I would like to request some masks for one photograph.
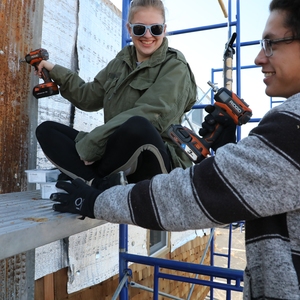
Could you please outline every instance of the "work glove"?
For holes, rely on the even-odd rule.
[[[94,213],[94,204],[96,199],[103,191],[94,188],[86,184],[82,179],[76,179],[71,182],[59,181],[55,184],[57,188],[65,190],[68,193],[55,193],[51,194],[50,198],[52,201],[59,202],[59,204],[53,204],[53,210],[61,212],[67,212],[80,215],[84,218],[84,217],[95,218]]]
[[[207,105],[204,110],[209,113],[204,119],[202,126],[199,131],[199,135],[205,138],[213,132],[216,128],[217,124],[223,127],[219,135],[216,139],[211,145],[211,149],[215,151],[219,148],[223,146],[228,143],[236,143],[236,125],[231,117],[227,115],[221,115],[213,114],[215,107],[214,105]]]

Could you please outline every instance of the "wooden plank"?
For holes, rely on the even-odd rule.
[[[54,292],[54,277],[53,273],[44,277],[44,300],[53,300],[55,299]]]
[[[0,209],[1,213],[0,224],[0,260],[29,250],[89,229],[96,227],[105,223],[104,221],[86,218],[84,220],[80,220],[78,215],[54,212],[52,209],[53,202],[50,200],[43,200],[40,195],[40,191],[23,192],[4,194],[0,194]]]
[[[43,299],[44,291],[44,277],[42,277],[35,281],[35,285],[34,290],[35,291],[34,295],[34,299],[38,300],[39,299]]]
[[[55,273],[54,274],[55,294],[55,298],[56,300],[67,299],[73,299],[73,297],[72,296],[76,294],[76,293],[68,295],[67,290],[68,272],[68,268],[65,268],[60,270]],[[35,300],[40,300],[37,298],[35,298]]]

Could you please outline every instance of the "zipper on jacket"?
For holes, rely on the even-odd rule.
[[[114,90],[110,97],[109,96],[108,100],[112,100],[110,99],[116,94],[116,90]]]

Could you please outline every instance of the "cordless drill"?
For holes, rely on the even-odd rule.
[[[197,163],[201,161],[202,157],[207,157],[210,153],[209,149],[214,142],[218,137],[222,131],[222,125],[217,124],[214,131],[210,134],[201,138],[194,133],[193,131],[186,127],[181,125],[171,125],[168,131],[168,134],[173,141],[182,149],[193,162]],[[226,88],[218,88],[210,82],[208,83],[213,89],[215,93],[214,97],[215,101],[214,106],[216,107],[212,113],[212,116],[230,116],[236,125],[246,124],[250,119],[252,115],[252,111],[246,102],[231,91]]]
[[[43,68],[41,74],[44,81],[44,83],[36,85],[33,89],[33,96],[37,99],[54,95],[59,94],[59,90],[57,85],[51,80],[49,73],[47,69]],[[30,52],[30,53],[26,55],[24,60],[19,60],[22,62],[26,62],[34,67],[36,71],[38,70],[38,66],[41,61],[44,60],[48,60],[49,58],[49,54],[47,50],[42,48],[40,48]]]

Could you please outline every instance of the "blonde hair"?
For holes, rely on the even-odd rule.
[[[135,13],[142,7],[152,7],[157,9],[160,10],[163,17],[164,22],[165,24],[165,8],[163,2],[160,0],[133,0],[130,2],[130,6],[128,16],[128,22],[131,23]]]

